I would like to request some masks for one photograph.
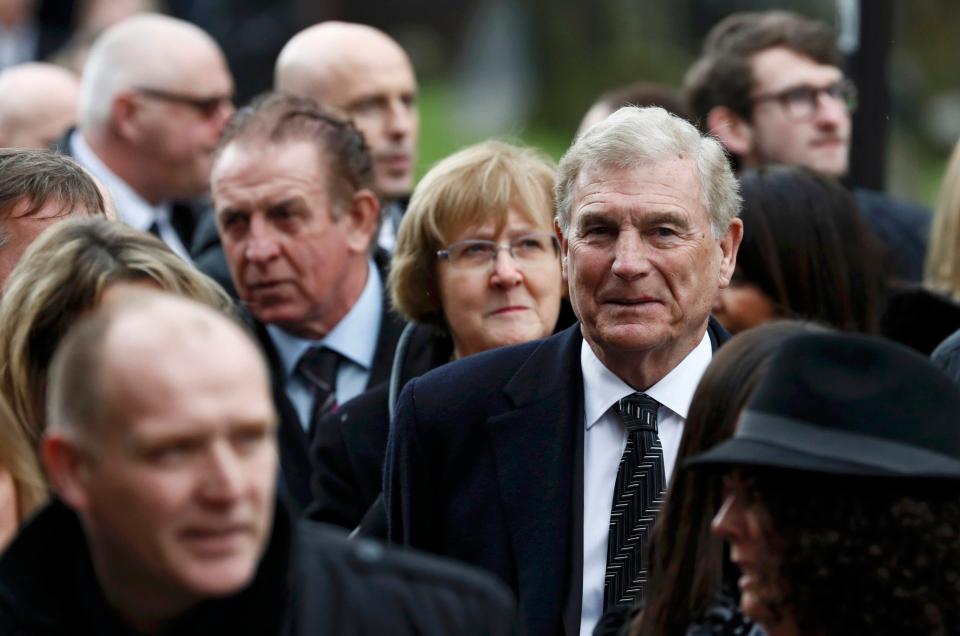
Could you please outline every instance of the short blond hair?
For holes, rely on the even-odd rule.
[[[35,449],[45,427],[45,400],[48,367],[58,344],[70,326],[84,313],[98,304],[104,291],[110,284],[123,281],[141,281],[153,283],[162,289],[194,299],[229,314],[234,314],[233,302],[218,284],[172,253],[157,237],[104,218],[77,218],[63,221],[46,230],[28,249],[7,280],[0,309],[0,391],[11,407],[15,420]]]
[[[446,327],[437,288],[436,271],[437,251],[445,247],[455,234],[467,228],[494,221],[498,229],[505,226],[510,210],[515,210],[537,226],[552,233],[553,194],[556,178],[556,167],[553,161],[540,151],[497,140],[489,140],[465,148],[438,162],[421,180],[413,192],[408,208],[400,225],[388,283],[394,307],[409,321]]]

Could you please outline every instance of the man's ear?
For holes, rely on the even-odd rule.
[[[138,118],[140,107],[135,94],[130,91],[124,91],[117,94],[112,101],[110,111],[110,127],[114,133],[123,139],[136,141],[140,135],[140,129]]]
[[[734,218],[730,223],[726,233],[721,237],[719,242],[722,255],[718,285],[720,289],[726,288],[729,284],[736,266],[736,259],[738,251],[743,235],[743,221],[739,218]]]
[[[57,434],[48,434],[41,443],[41,457],[53,491],[73,510],[83,510],[87,505],[88,500],[87,489],[89,462],[89,455],[68,438]]]
[[[361,189],[354,193],[349,203],[345,208],[338,222],[343,230],[345,235],[347,245],[353,252],[367,254],[371,241],[375,240],[374,233],[379,226],[380,203],[378,197],[371,191],[367,189]]]
[[[562,279],[564,283],[565,291],[568,284],[568,242],[561,229],[558,218],[554,217],[554,230],[560,244],[561,264]]]
[[[751,124],[740,115],[729,108],[724,106],[717,106],[710,110],[707,116],[707,126],[708,132],[718,138],[724,147],[732,154],[743,160],[753,154],[754,137]]]

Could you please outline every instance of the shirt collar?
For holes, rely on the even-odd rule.
[[[298,363],[307,349],[320,345],[331,349],[366,370],[371,368],[378,338],[371,338],[369,334],[379,334],[382,315],[383,289],[379,272],[372,261],[368,261],[368,271],[367,280],[358,300],[339,323],[321,340],[310,340],[293,335],[274,325],[266,325],[288,379],[295,371]]]
[[[120,219],[126,224],[140,231],[147,231],[157,218],[170,217],[170,203],[164,203],[155,206],[146,201],[108,167],[103,162],[88,144],[79,130],[75,130],[70,135],[69,144],[70,150],[77,161],[102,182],[112,196]]]
[[[683,360],[658,382],[644,392],[685,420],[692,397],[700,378],[712,358],[712,349],[708,334],[705,331],[699,343]],[[589,429],[613,406],[621,399],[637,391],[602,364],[585,338],[581,346],[581,366],[584,384],[585,406],[585,428]]]

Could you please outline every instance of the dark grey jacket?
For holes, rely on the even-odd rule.
[[[201,602],[161,633],[175,635],[228,634],[232,636],[411,635],[504,635],[514,633],[514,604],[509,592],[489,575],[450,562],[410,552],[391,551],[372,541],[348,541],[340,530],[305,521],[295,521],[283,504],[278,506],[272,538],[251,584],[233,596]],[[132,635],[106,601],[96,577],[79,519],[65,506],[55,500],[26,526],[0,560],[0,634],[7,636],[89,636]]]

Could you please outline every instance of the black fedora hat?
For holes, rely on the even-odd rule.
[[[895,343],[872,336],[826,333],[797,335],[785,341],[771,359],[768,371],[749,400],[733,438],[685,462],[688,467],[744,465],[842,475],[911,478],[960,479],[960,390],[922,355]]]

